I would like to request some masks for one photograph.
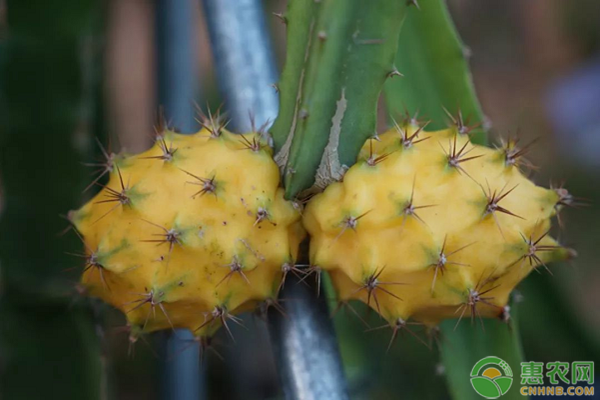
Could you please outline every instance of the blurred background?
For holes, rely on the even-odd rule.
[[[153,0],[66,0],[54,2],[35,0],[0,1],[0,213],[5,205],[0,226],[0,372],[6,398],[38,398],[40,388],[67,382],[70,390],[63,398],[86,399],[85,390],[101,391],[104,398],[158,399],[161,369],[178,355],[160,352],[160,336],[138,341],[132,356],[121,316],[98,303],[89,308],[72,287],[80,270],[64,271],[79,265],[79,259],[63,255],[81,247],[73,233],[58,236],[68,224],[58,216],[76,207],[91,195],[81,191],[91,181],[82,162],[94,162],[99,153],[94,136],[113,151],[141,152],[151,144],[159,106],[157,43],[160,15]],[[527,158],[542,171],[531,175],[537,185],[566,184],[570,192],[589,201],[590,207],[565,211],[561,242],[577,249],[579,257],[571,263],[551,266],[554,275],[533,273],[521,286],[518,316],[526,359],[538,361],[600,360],[600,208],[600,59],[600,2],[593,0],[478,0],[451,0],[447,1],[460,34],[470,50],[471,66],[477,92],[492,128],[492,141],[519,131],[524,143],[540,138]],[[353,399],[396,399],[401,392],[408,398],[431,399],[448,398],[438,353],[406,334],[387,355],[388,330],[368,332],[352,313],[338,312],[334,319]],[[204,358],[209,399],[274,399],[282,397],[264,321],[248,315],[249,332],[238,332],[235,346],[221,333],[215,340],[215,351]],[[196,69],[199,85],[194,102],[216,108],[221,104],[206,25],[199,0],[192,0]],[[286,1],[268,0],[263,3],[280,72],[285,54],[285,28],[271,13],[285,11]],[[86,355],[101,354],[101,363],[94,366],[102,377],[100,388],[86,389],[85,377],[62,376],[62,366],[88,363]],[[76,148],[69,157],[57,156],[65,146]],[[36,355],[44,353],[45,364],[35,363]],[[31,140],[44,144],[29,151]],[[78,331],[85,340],[72,340]]]

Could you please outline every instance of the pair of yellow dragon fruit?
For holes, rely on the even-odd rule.
[[[124,311],[133,335],[169,328],[189,328],[199,337],[210,337],[220,327],[239,320],[236,315],[265,304],[278,306],[277,297],[289,273],[303,278],[328,271],[340,301],[361,300],[374,309],[395,329],[413,321],[432,327],[444,318],[507,317],[509,295],[516,285],[534,269],[547,268],[547,262],[568,258],[573,251],[563,247],[548,235],[552,218],[574,199],[564,188],[546,189],[535,185],[521,173],[523,150],[514,140],[497,149],[472,144],[460,126],[430,133],[408,121],[365,143],[356,164],[347,170],[342,181],[333,183],[309,200],[305,208],[300,202],[286,200],[280,184],[280,172],[260,131],[236,136],[219,124],[210,124],[194,135],[183,135],[164,129],[153,147],[140,155],[124,156],[106,154],[105,172],[110,174],[109,182],[92,200],[69,216],[86,246],[85,269],[81,280],[88,293]],[[296,265],[299,243],[310,236],[310,267]]]

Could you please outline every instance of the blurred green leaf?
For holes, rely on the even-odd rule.
[[[523,301],[519,306],[520,323],[523,340],[529,359],[540,361],[554,361],[593,360],[600,361],[600,344],[597,333],[590,327],[586,326],[579,317],[579,311],[572,308],[558,284],[557,277],[545,274],[531,276],[520,284],[519,288],[523,293]]]
[[[491,356],[498,357],[508,363],[514,375],[512,388],[501,399],[521,399],[525,398],[518,391],[520,380],[520,364],[523,359],[523,355],[515,313],[515,306],[511,310],[513,319],[510,325],[499,320],[489,319],[483,319],[483,329],[480,321],[476,319],[471,323],[466,319],[456,326],[456,320],[446,320],[440,327],[442,334],[441,339],[442,343],[441,350],[442,360],[444,364],[450,391],[454,399],[466,400],[471,399],[476,400],[482,397],[476,393],[471,384],[470,375],[473,366],[484,357]]]
[[[80,163],[90,141],[86,129],[88,112],[83,105],[82,51],[85,37],[91,33],[91,23],[99,10],[96,0],[28,1],[8,0],[7,4],[8,32],[0,47],[0,114],[2,118],[0,168],[2,175],[4,209],[0,219],[0,255],[2,278],[2,291],[0,301],[2,370],[1,383],[4,399],[98,399],[102,395],[101,384],[102,371],[98,338],[89,308],[78,305],[71,308],[72,284],[67,279],[81,270],[69,274],[64,270],[81,265],[83,260],[70,256],[65,252],[82,252],[82,244],[72,232],[64,236],[58,235],[68,224],[60,215],[79,205],[86,173]]]

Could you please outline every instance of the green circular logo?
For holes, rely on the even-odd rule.
[[[475,391],[480,395],[488,399],[496,399],[508,392],[512,384],[513,376],[510,366],[503,360],[497,357],[489,356],[478,361],[474,366],[471,372],[471,383]]]

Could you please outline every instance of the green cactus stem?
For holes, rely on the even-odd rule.
[[[468,65],[470,50],[460,39],[444,0],[427,0],[419,3],[419,8],[413,7],[408,11],[401,31],[395,63],[399,70],[405,75],[407,79],[398,79],[387,82],[384,89],[386,103],[393,116],[405,109],[411,116],[420,113],[426,120],[431,120],[428,130],[444,129],[449,118],[445,110],[456,116],[459,110],[465,120],[469,119],[469,125],[484,124],[484,116],[476,95]],[[480,129],[479,134],[472,136],[472,142],[480,144],[485,143],[485,129]]]
[[[297,0],[291,2],[283,18],[288,26],[288,51],[285,68],[278,86],[280,93],[280,113],[271,130],[277,152],[276,159],[283,172],[287,198],[293,198],[310,187],[314,192],[323,189],[329,183],[340,179],[346,169],[354,163],[357,155],[365,140],[375,135],[377,102],[384,82],[398,74],[393,62],[397,47],[397,40],[406,6],[404,2],[380,0],[367,2],[356,0],[331,0],[319,2],[311,0]]]

